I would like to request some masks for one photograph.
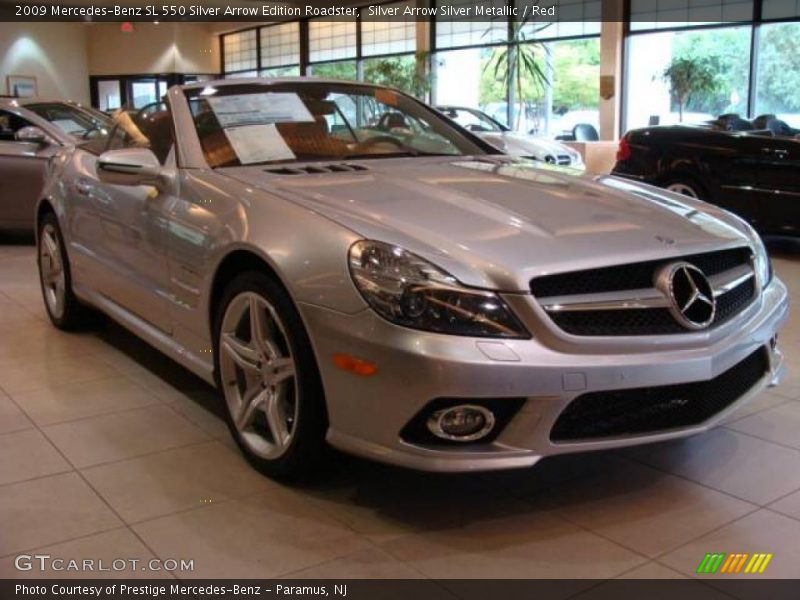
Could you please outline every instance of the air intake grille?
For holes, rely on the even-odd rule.
[[[369,169],[362,165],[350,163],[332,163],[330,164],[323,164],[307,165],[299,167],[282,167],[265,169],[266,172],[279,175],[292,175],[315,174],[319,174],[339,172],[351,172],[366,171]]]
[[[557,165],[562,166],[569,166],[571,163],[571,159],[569,155],[559,155],[555,156],[551,155],[547,155],[545,158],[545,162],[549,164]],[[535,155],[530,157],[536,160]]]
[[[753,387],[768,372],[769,364],[765,349],[761,348],[727,371],[709,381],[645,388],[589,393],[581,396],[572,401],[560,415],[551,431],[551,441],[562,442],[658,432],[701,424],[731,405]]]

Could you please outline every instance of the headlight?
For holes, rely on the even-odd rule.
[[[773,276],[772,264],[764,244],[760,236],[755,230],[751,230],[751,237],[753,241],[755,254],[754,261],[754,265],[758,279],[762,288],[766,287],[771,281]]]
[[[398,247],[380,242],[366,240],[357,242],[351,247],[349,255],[350,271],[356,286],[366,301],[378,314],[392,323],[421,330],[455,335],[502,338],[530,338],[529,334],[500,297],[496,293],[465,288],[453,277],[429,262]]]

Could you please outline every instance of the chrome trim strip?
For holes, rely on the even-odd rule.
[[[639,288],[641,289],[558,296],[552,296],[538,299],[544,310],[549,313],[606,310],[650,309],[657,308],[668,308],[670,304],[667,298],[656,288]],[[715,298],[727,293],[756,275],[751,265],[740,265],[722,273],[709,277]]]
[[[715,298],[731,291],[755,276],[755,272],[751,265],[742,265],[708,278],[713,290],[713,294]]]
[[[540,301],[547,312],[602,310],[616,310],[650,308],[660,308],[670,306],[667,300],[656,288],[642,288],[644,289],[613,291],[589,294],[544,297]]]
[[[768,194],[777,195],[800,196],[800,192],[796,192],[783,189],[772,189],[746,185],[722,185],[720,188],[738,191],[767,193]]]
[[[170,358],[180,364],[211,385],[216,385],[214,374],[214,364],[210,355],[197,355],[154,326],[129,311],[109,298],[88,287],[75,285],[74,289],[76,296],[97,308],[121,325]]]

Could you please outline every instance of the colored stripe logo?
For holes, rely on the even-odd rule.
[[[697,569],[697,574],[737,574],[741,573],[748,574],[762,574],[773,557],[773,553],[733,553],[729,554],[723,553],[707,553],[702,560]]]

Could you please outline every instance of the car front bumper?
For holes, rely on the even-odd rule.
[[[775,277],[752,306],[712,335],[687,337],[683,334],[648,338],[595,340],[584,345],[574,338],[563,345],[537,334],[530,340],[491,340],[426,333],[392,325],[367,309],[355,314],[345,314],[305,303],[300,306],[314,346],[326,392],[330,426],[327,439],[335,448],[374,460],[422,470],[450,472],[515,468],[533,465],[544,456],[649,443],[697,434],[715,426],[765,387],[778,384],[785,368],[782,354],[772,341],[788,315],[789,302],[785,285]],[[767,353],[769,366],[763,377],[742,396],[703,422],[687,427],[638,434],[567,442],[552,442],[550,435],[555,421],[573,399],[591,392],[640,388],[712,380],[760,349]],[[524,403],[493,442],[479,444],[443,445],[411,443],[402,439],[400,433],[413,417],[436,398],[488,399],[524,398]],[[331,357],[339,352],[376,364],[377,372],[367,377],[338,368]],[[522,296],[515,301],[534,305],[534,298]]]

